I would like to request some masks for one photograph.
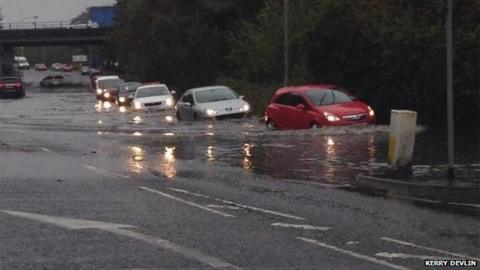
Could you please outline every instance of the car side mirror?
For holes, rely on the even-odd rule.
[[[186,106],[191,107],[192,107],[192,103],[190,102],[185,102]]]
[[[133,95],[129,95],[128,98],[128,99],[133,100],[134,98],[134,96]]]
[[[300,110],[306,110],[306,108],[304,104],[299,104],[295,106],[297,107],[296,108]]]
[[[246,96],[242,95],[238,98],[240,99],[244,99],[245,97]]]
[[[176,90],[171,90],[171,94],[174,95],[177,93]]]

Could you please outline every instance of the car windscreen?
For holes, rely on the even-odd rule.
[[[136,98],[142,98],[155,96],[170,95],[168,88],[164,86],[154,86],[156,87],[151,87],[139,89],[137,89],[136,94]]]
[[[119,79],[106,79],[98,82],[98,88],[103,89],[116,89],[116,88],[119,83],[123,83],[123,80]]]
[[[306,92],[306,95],[312,103],[316,106],[321,106],[337,104],[350,102],[354,100],[353,96],[351,96],[345,92],[334,89],[320,89],[316,90],[313,90]]]
[[[123,88],[122,91],[124,91],[128,93],[135,93],[136,89],[143,85],[140,83],[126,83]]]
[[[0,81],[3,81],[5,83],[17,83],[15,82],[19,81],[19,79],[14,77],[3,77],[5,78],[0,78]]]
[[[219,87],[221,88],[215,88],[207,90],[202,90],[195,93],[195,97],[197,102],[200,103],[206,103],[219,101],[228,100],[238,99],[238,95],[232,90],[228,88],[224,87]]]

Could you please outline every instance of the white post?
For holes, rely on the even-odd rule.
[[[388,160],[390,165],[395,168],[408,166],[412,163],[414,150],[417,116],[417,112],[406,110],[391,110],[391,117],[389,141]]]

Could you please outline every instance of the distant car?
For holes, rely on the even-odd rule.
[[[62,64],[60,63],[54,63],[51,65],[51,69],[54,71],[61,71],[62,67]]]
[[[89,75],[90,68],[87,66],[82,66],[80,72],[81,70],[81,75]]]
[[[97,77],[96,82],[96,95],[97,99],[103,100],[107,100],[111,101],[116,100],[117,96],[118,96],[117,87],[118,84],[124,83],[125,82],[118,77],[119,76],[114,75],[112,76],[103,76]]]
[[[19,70],[28,70],[30,69],[30,65],[27,60],[26,57],[22,56],[16,56],[14,57],[15,65]]]
[[[18,98],[24,97],[25,95],[25,91],[23,83],[20,77],[3,77],[1,78],[0,79],[0,98],[5,98],[11,96]]]
[[[47,76],[41,80],[40,85],[42,88],[55,87],[60,87],[65,85],[65,78],[61,75],[51,75]]]
[[[37,63],[39,64],[36,64],[34,68],[35,68],[36,71],[43,71],[47,70],[47,66],[46,65],[42,63]]]
[[[352,95],[347,91],[337,86],[333,85],[324,84],[322,85],[307,85],[303,86],[287,87],[277,90],[266,110],[265,117],[267,127],[281,129],[297,129],[318,128],[328,126],[375,124],[375,114],[372,108]]]
[[[243,96],[239,96],[235,91],[225,86],[210,86],[208,87],[196,88],[188,90],[183,94],[177,103],[176,107],[177,109],[176,115],[178,120],[194,120],[211,119],[240,118],[246,117],[251,110],[250,104],[243,99]]]
[[[125,106],[130,105],[134,98],[136,90],[140,87],[142,86],[142,84],[138,82],[127,82],[119,84],[117,86],[118,99],[116,101],[119,106]]]
[[[135,110],[173,110],[174,106],[174,99],[171,92],[165,84],[149,84],[137,88],[134,98],[132,102]]]
[[[65,72],[69,72],[73,71],[73,65],[68,63],[64,64],[61,67],[61,71]]]
[[[82,29],[95,28],[99,28],[99,27],[98,23],[94,22],[90,20],[89,20],[85,23],[79,23],[71,24],[66,27],[69,29]]]

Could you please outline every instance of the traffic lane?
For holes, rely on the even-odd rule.
[[[137,227],[135,231],[149,235],[166,238],[174,242],[224,258],[228,258],[242,265],[260,267],[296,267],[303,269],[320,264],[325,265],[343,265],[335,260],[335,254],[318,257],[315,261],[305,260],[309,253],[305,247],[293,239],[286,239],[280,234],[272,234],[268,226],[259,227],[259,222],[231,220],[205,213],[197,213],[187,205],[152,195],[138,194],[133,198],[125,191],[118,191],[120,180],[88,176],[87,183],[81,183],[81,179],[67,179],[61,187],[50,178],[44,179],[38,174],[34,179],[26,179],[22,176],[22,184],[16,178],[3,177],[2,182],[2,207],[10,210],[70,217],[78,217],[91,220],[100,220],[125,224],[132,224]],[[70,234],[65,234],[65,237],[57,238],[65,230],[47,226],[56,237],[52,241],[58,246],[74,246],[74,249],[66,249],[65,253],[46,254],[51,259],[43,263],[47,265],[64,261],[68,264],[68,259],[63,258],[77,256],[68,252],[78,249],[96,250],[94,241],[77,242],[70,238]],[[20,268],[27,268],[29,260],[21,255],[48,248],[51,243],[41,237],[28,247],[34,248],[19,255],[18,260],[7,266],[13,266],[23,261]],[[13,232],[9,231],[3,235],[23,235],[22,227],[2,222],[6,228],[12,228]],[[141,252],[135,255],[118,255],[134,260],[133,264],[146,258],[151,253]],[[108,264],[109,260],[99,262],[87,253],[84,260],[101,267],[102,263]],[[1,242],[9,249],[21,244],[14,238]],[[25,237],[37,239],[36,226],[24,230],[32,233]],[[116,236],[107,237],[102,243],[107,242],[113,245],[117,243]],[[33,256],[31,264],[39,264],[38,257]],[[164,267],[167,265],[153,263],[150,267],[160,266]],[[311,251],[311,257],[316,257],[320,253]],[[138,189],[127,189],[132,193],[139,193]],[[90,239],[90,235],[83,233],[83,238]],[[347,266],[352,262],[341,260]],[[29,190],[28,186],[35,186],[34,190]],[[21,198],[12,195],[21,193]],[[106,185],[110,181],[114,181],[113,185]],[[175,268],[183,265],[178,263]]]
[[[1,213],[0,239],[2,246],[0,269],[122,269],[149,269],[153,267],[178,268],[192,269],[204,266],[193,260],[190,260],[166,250],[159,249],[124,237],[116,237],[107,232],[91,230],[85,231],[72,231],[61,229],[51,225],[47,225],[22,219]]]
[[[330,243],[340,244],[365,238],[362,242],[376,241],[384,236],[396,237],[398,239],[411,240],[436,247],[468,254],[478,246],[478,235],[477,222],[471,218],[439,213],[426,209],[415,208],[400,202],[393,202],[380,198],[373,198],[353,193],[334,190],[326,186],[295,185],[290,182],[284,182],[279,179],[268,177],[260,177],[242,170],[228,167],[221,164],[192,159],[188,161],[176,161],[177,177],[172,178],[167,175],[163,177],[159,174],[152,174],[148,168],[144,168],[136,172],[152,187],[160,187],[172,185],[229,200],[261,205],[288,213],[298,213],[302,216],[313,217],[314,221],[323,226],[341,227],[342,235],[349,239],[340,238],[336,240],[338,236],[334,234],[328,234]],[[124,145],[109,138],[91,140],[100,150],[92,163],[98,167],[113,170],[123,174],[131,170],[122,160],[127,159],[132,161],[131,150],[127,146],[117,147]],[[191,173],[179,173],[184,169]],[[109,156],[118,157],[120,160],[109,158]],[[85,145],[85,141],[80,141],[81,145]],[[353,224],[360,225],[354,228]],[[76,142],[74,138],[71,143]]]
[[[35,184],[35,190],[30,190],[34,194],[29,194],[27,184],[21,189],[23,197],[28,199],[10,199],[7,195],[1,204],[12,210],[23,210],[27,212],[50,214],[61,216],[78,217],[128,224],[138,225],[139,230],[145,230],[145,235],[168,236],[169,240],[191,247],[199,248],[218,257],[229,258],[236,263],[241,257],[241,262],[248,266],[275,267],[299,267],[303,269],[317,265],[347,266],[355,263],[355,258],[343,258],[343,254],[326,250],[319,250],[311,249],[299,242],[295,238],[285,237],[282,232],[272,233],[269,224],[274,221],[279,222],[278,217],[273,218],[267,215],[250,215],[249,210],[242,214],[243,219],[232,221],[223,217],[210,217],[211,213],[192,213],[191,205],[183,204],[150,194],[150,201],[146,201],[149,196],[144,194],[136,195],[134,199],[129,200],[129,192],[140,192],[130,184],[130,180],[123,179],[107,178],[102,175],[98,177],[88,177],[87,183],[81,183],[77,180],[66,181],[67,188],[52,188],[50,184],[54,181],[43,181],[37,173],[35,180],[31,179],[31,185]],[[8,177],[4,186],[18,185],[17,178],[10,181]],[[369,262],[365,262],[364,269],[377,269]],[[18,193],[10,189],[1,187],[7,194]],[[86,189],[81,187],[94,184],[98,185]],[[125,186],[132,186],[124,191]],[[142,211],[146,208],[152,211]]]

